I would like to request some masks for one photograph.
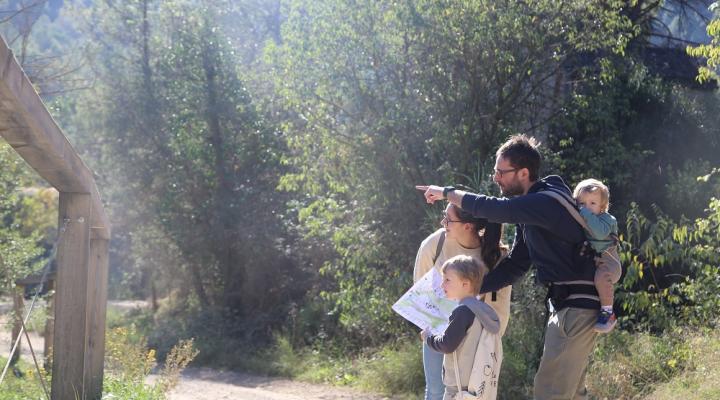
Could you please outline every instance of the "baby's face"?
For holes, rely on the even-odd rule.
[[[602,200],[599,191],[593,192],[581,192],[578,196],[577,200],[580,206],[586,208],[594,214],[597,215],[603,213]]]

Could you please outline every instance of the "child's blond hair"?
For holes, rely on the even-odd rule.
[[[441,268],[443,274],[450,270],[455,271],[461,279],[468,280],[474,292],[479,293],[485,275],[487,274],[488,270],[483,262],[473,257],[465,255],[457,255],[445,261]]]
[[[577,199],[581,193],[590,193],[599,192],[601,201],[601,208],[603,212],[608,212],[610,203],[610,196],[608,187],[600,181],[596,179],[586,179],[577,184],[574,190],[573,195],[574,198]]]

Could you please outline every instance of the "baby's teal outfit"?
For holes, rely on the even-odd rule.
[[[611,235],[618,236],[618,225],[615,217],[608,213],[602,213],[598,215],[593,214],[589,209],[582,207],[580,209],[580,213],[586,222],[591,231],[588,232],[588,240],[595,251],[601,253],[616,244],[615,241]]]

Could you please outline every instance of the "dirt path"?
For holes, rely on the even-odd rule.
[[[183,372],[178,385],[168,396],[168,400],[221,400],[225,399],[246,400],[381,400],[386,398],[380,396],[364,393],[351,389],[297,382],[285,379],[265,377],[243,373],[227,371],[220,371],[207,368],[188,368]],[[12,304],[6,301],[0,301],[0,352],[5,358],[9,354],[10,346],[10,330],[8,314],[12,309]],[[30,332],[31,342],[38,358],[42,360],[42,354],[44,338],[35,332]],[[126,310],[144,305],[139,302],[110,302],[108,306]],[[32,359],[27,344],[23,338],[21,357],[26,361],[31,363]],[[152,376],[148,378],[150,382],[158,377]]]
[[[379,400],[384,398],[380,396],[364,393],[349,389],[291,381],[286,379],[262,377],[243,373],[224,371],[219,371],[206,368],[188,368],[182,375],[179,385],[168,396],[168,400],[220,400],[224,399],[243,400],[343,400],[347,399],[362,400]]]
[[[2,301],[0,304],[0,354],[4,359],[9,355],[11,347],[11,336],[12,324],[8,314],[12,311],[12,302]],[[29,332],[29,336],[38,361],[42,365],[44,345],[44,339],[36,332]],[[21,351],[21,358],[27,362],[32,363],[32,358],[30,350],[25,338],[23,337],[20,347]],[[37,308],[45,305],[36,305]],[[0,368],[0,372],[4,366],[3,364]]]

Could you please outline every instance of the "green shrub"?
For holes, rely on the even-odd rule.
[[[159,387],[148,385],[141,382],[136,382],[124,380],[114,376],[109,376],[104,379],[104,386],[102,400],[161,400],[165,400],[165,396]]]
[[[106,369],[103,399],[164,400],[165,394],[177,384],[180,373],[193,359],[197,354],[192,340],[181,341],[169,351],[160,377],[152,386],[145,383],[147,377],[151,370],[156,364],[155,350],[147,349],[147,339],[137,331],[134,325],[109,329],[106,335]]]
[[[691,221],[683,220],[676,222],[667,217],[660,209],[654,206],[655,220],[649,220],[634,203],[627,215],[627,231],[621,246],[621,260],[628,270],[616,298],[623,308],[623,325],[640,331],[668,332],[682,326],[703,327],[712,326],[713,318],[720,313],[720,280],[718,274],[720,239],[720,200],[713,199],[708,206],[706,217]]]
[[[386,394],[419,394],[425,384],[422,361],[422,344],[418,337],[410,337],[412,338],[400,341],[396,345],[386,346],[362,364],[357,385],[364,389],[376,391]]]
[[[541,353],[546,311],[544,304],[545,288],[538,286],[532,274],[528,274],[513,286],[511,312],[507,329],[503,339],[504,358],[500,375],[498,394],[499,399],[524,399],[532,396],[533,379],[538,366]]]

